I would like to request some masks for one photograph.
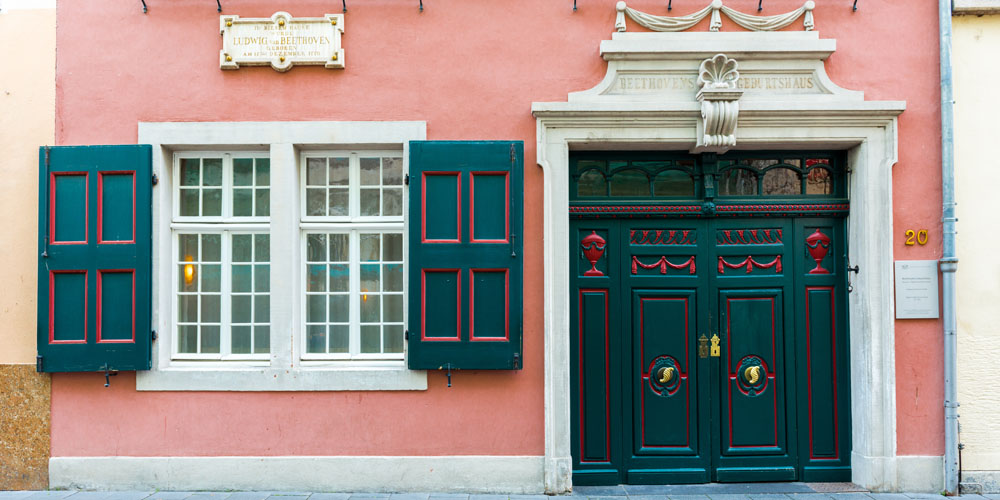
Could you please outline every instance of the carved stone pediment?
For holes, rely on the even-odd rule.
[[[692,152],[710,151],[723,152],[737,144],[740,136],[738,127],[750,116],[765,120],[770,110],[781,115],[799,109],[867,107],[863,93],[844,89],[834,84],[826,74],[824,62],[836,49],[835,39],[821,39],[816,31],[795,32],[712,32],[614,33],[612,39],[601,42],[601,55],[608,63],[607,73],[601,82],[591,89],[569,94],[567,103],[552,108],[604,110],[605,115],[617,107],[626,113],[667,113],[676,120],[689,115],[695,138],[689,147]]]

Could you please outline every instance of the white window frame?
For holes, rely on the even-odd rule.
[[[332,150],[328,151],[306,151],[301,153],[299,162],[300,168],[299,184],[300,208],[300,268],[302,283],[301,292],[303,296],[300,313],[303,333],[306,327],[306,246],[307,234],[322,233],[329,234],[340,233],[349,235],[350,255],[357,256],[360,252],[360,233],[365,232],[399,232],[403,234],[403,255],[407,253],[408,245],[404,226],[408,191],[405,182],[402,186],[403,194],[403,213],[399,216],[360,216],[360,158],[365,157],[402,157],[402,150]],[[308,158],[349,158],[349,216],[308,216],[306,209],[306,167]],[[351,317],[350,328],[349,353],[333,354],[306,353],[307,338],[305,334],[301,335],[300,346],[303,361],[339,360],[343,361],[364,360],[370,365],[392,366],[404,362],[406,346],[404,339],[404,354],[363,354],[359,352],[360,338],[360,303],[358,296],[360,285],[360,260],[350,258],[350,283],[349,292]],[[408,308],[407,294],[408,270],[407,262],[404,256],[403,267],[403,302],[404,332]],[[403,166],[403,176],[408,175],[408,164],[404,157]]]
[[[357,151],[364,155],[388,152],[402,157],[404,176],[408,169],[408,141],[426,139],[426,122],[419,121],[371,122],[213,122],[139,123],[138,143],[153,145],[153,172],[160,180],[153,193],[153,330],[167,333],[153,343],[152,370],[137,372],[137,390],[265,391],[425,390],[427,386],[426,370],[407,370],[404,360],[304,360],[304,306],[304,256],[300,250],[301,233],[312,224],[303,222],[301,214],[301,186],[299,179],[306,152]],[[172,358],[175,270],[172,232],[174,197],[173,158],[206,151],[215,154],[229,152],[239,157],[246,151],[267,152],[271,165],[270,253],[271,287],[270,352],[266,360],[180,360]],[[408,224],[401,216],[405,256]],[[403,195],[404,215],[408,201],[408,191],[404,184]],[[338,224],[324,221],[321,231]],[[366,222],[363,227],[376,227],[382,225]],[[389,223],[398,231],[400,221]],[[407,287],[404,261],[404,292]],[[248,224],[246,229],[256,229],[256,224]],[[230,228],[205,228],[224,231]]]

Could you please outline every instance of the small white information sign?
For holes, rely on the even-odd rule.
[[[913,261],[895,261],[895,307],[897,319],[939,318],[938,281],[938,262],[934,260],[915,260]]]
[[[277,12],[269,18],[242,18],[234,15],[220,15],[220,28],[224,46],[220,52],[220,69],[235,70],[244,65],[251,66],[269,65],[278,72],[288,71],[294,65],[322,65],[327,68],[344,68],[344,52],[341,46],[341,36],[344,31],[344,16],[340,14],[326,14],[322,17],[306,18],[294,18],[286,12]]]

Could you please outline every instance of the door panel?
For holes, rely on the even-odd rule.
[[[786,423],[784,417],[785,402],[782,377],[777,376],[784,371],[784,363],[780,361],[778,348],[783,345],[783,330],[781,322],[781,311],[782,294],[780,289],[757,290],[720,290],[720,330],[723,346],[721,361],[723,436],[721,451],[724,456],[777,455],[786,453]]]
[[[847,342],[843,265],[835,256],[844,254],[843,219],[795,218],[620,219],[572,219],[571,234],[575,240],[571,265],[572,368],[574,483],[579,484],[650,484],[806,480],[848,480],[850,475],[849,389],[846,370]],[[699,339],[704,336],[708,352],[712,335],[718,335],[719,356],[699,356]]]

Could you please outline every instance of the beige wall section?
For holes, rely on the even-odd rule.
[[[960,16],[953,18],[953,50],[955,93],[955,142],[957,215],[959,219],[958,254],[960,261],[957,279],[958,289],[958,395],[961,432],[963,479],[980,483],[987,491],[1000,491],[1000,391],[996,391],[996,383],[1000,378],[1000,365],[995,358],[1000,349],[1000,322],[998,318],[1000,299],[1000,259],[997,254],[1000,243],[997,216],[1000,211],[1000,157],[997,153],[997,128],[994,120],[1000,115],[1000,102],[997,98],[996,82],[1000,80],[1000,66],[991,63],[996,57],[996,49],[1000,44],[1000,15]]]
[[[35,340],[37,249],[37,146],[54,144],[55,84],[55,8],[21,9],[10,3],[0,15],[0,47],[18,47],[5,52],[5,70],[0,81],[0,202],[0,213],[5,214],[4,230],[0,234],[0,246],[3,250],[4,263],[0,270],[0,364],[34,363],[36,351]]]
[[[36,373],[34,369],[37,265],[37,146],[54,143],[55,83],[55,36],[56,14],[53,1],[0,0],[0,47],[18,47],[5,52],[4,70],[0,83],[0,213],[5,214],[4,230],[0,232],[0,248],[5,262],[0,268],[0,388],[0,489],[43,489],[48,487],[48,460],[50,452],[50,380],[48,375]]]

